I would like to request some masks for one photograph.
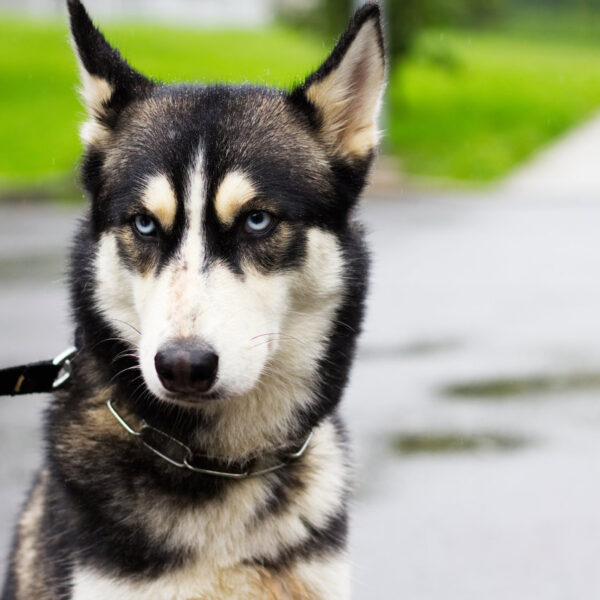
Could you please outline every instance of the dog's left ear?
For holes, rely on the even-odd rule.
[[[134,99],[147,93],[154,85],[151,81],[129,66],[117,50],[110,46],[101,32],[95,27],[82,3],[78,0],[67,0],[73,41],[79,61],[82,84],[82,96],[91,119],[82,130],[83,142],[89,144],[110,132],[116,121],[120,112]]]
[[[320,136],[334,156],[349,159],[366,158],[377,145],[379,136],[377,122],[382,99],[385,80],[385,49],[381,23],[381,12],[378,3],[369,3],[360,8],[354,16],[349,26],[324,64],[293,92],[292,97],[300,96],[311,104],[316,110]]]

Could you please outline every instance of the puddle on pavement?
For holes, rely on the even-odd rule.
[[[426,433],[403,433],[393,436],[391,440],[391,447],[394,453],[403,455],[426,454],[441,454],[464,453],[487,451],[493,451],[498,452],[515,450],[521,448],[528,442],[523,438],[495,433],[473,434],[464,434],[453,432],[444,432],[438,433],[428,432]]]
[[[455,340],[425,340],[412,343],[386,346],[368,346],[359,348],[359,358],[363,359],[372,360],[384,358],[392,358],[402,356],[424,356],[454,350],[460,346]]]
[[[542,375],[517,378],[499,378],[452,384],[445,387],[442,391],[444,395],[459,398],[488,399],[508,399],[531,395],[539,395],[580,390],[600,388],[600,373],[596,372],[581,373]]]

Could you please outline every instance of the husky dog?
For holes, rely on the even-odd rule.
[[[47,455],[18,524],[3,600],[125,600],[348,599],[350,583],[346,539],[349,475],[346,440],[338,412],[363,315],[368,259],[361,228],[353,216],[377,146],[377,121],[385,75],[384,46],[378,4],[362,6],[324,64],[292,92],[245,85],[164,85],[135,71],[105,40],[78,0],[68,0],[72,34],[80,66],[83,97],[90,117],[80,132],[85,146],[82,180],[91,205],[73,244],[70,282],[78,349],[69,383],[56,394],[47,414]]]

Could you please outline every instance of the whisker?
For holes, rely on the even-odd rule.
[[[141,332],[135,327],[129,323],[123,320],[119,319],[114,319],[114,320],[122,323],[128,326],[137,333],[137,334],[141,336]]]
[[[249,339],[252,341],[262,337],[271,336],[278,337],[284,339],[290,339],[303,343],[300,339],[292,335],[280,332],[275,332],[271,333],[265,333],[257,335]]]
[[[131,370],[135,370],[135,369],[139,370],[139,365],[135,365],[121,370],[117,373],[111,378],[109,383],[112,383],[116,378],[120,376],[124,373]]]
[[[139,361],[139,355],[135,353],[130,353],[129,350],[124,350],[124,351],[118,354],[111,360],[111,364],[122,358],[131,358],[135,359]]]
[[[92,349],[95,349],[102,344],[107,342],[116,341],[124,343],[130,346],[131,346],[131,342],[128,340],[122,337],[112,337],[110,338],[105,338],[101,340],[92,346]]]
[[[276,336],[281,335],[283,334],[276,332],[272,332],[274,333],[263,333],[255,336],[249,339],[252,341],[261,337],[268,336]]]

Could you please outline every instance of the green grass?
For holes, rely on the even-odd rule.
[[[600,107],[600,43],[596,29],[586,22],[586,35],[579,35],[583,19],[570,13],[562,18],[523,16],[497,32],[429,31],[421,37],[415,56],[390,76],[385,142],[387,150],[399,155],[407,172],[422,177],[484,182],[499,178],[524,159]],[[65,24],[1,17],[0,22],[0,190],[9,187],[51,185],[70,180],[81,150],[76,131],[84,116],[76,94],[77,72]],[[287,87],[318,66],[329,50],[329,44],[278,26],[254,32],[184,30],[148,25],[103,25],[109,39],[143,72],[163,80],[248,81]]]
[[[487,182],[504,175],[517,164],[600,107],[600,44],[578,43],[571,40],[525,39],[516,32],[464,32],[430,32],[422,37],[416,57],[392,76],[390,87],[391,106],[388,127],[390,148],[401,156],[407,171],[423,176]],[[441,63],[435,57],[446,57]]]
[[[502,23],[502,29],[507,34],[523,38],[556,42],[558,41],[570,43],[595,45],[597,48],[600,43],[600,9],[581,5],[569,8],[542,9],[522,6],[508,15],[506,21]]]
[[[85,117],[76,92],[78,75],[65,24],[33,21],[3,17],[0,21],[0,187],[53,183],[71,174],[81,150],[77,135],[78,126]],[[108,26],[103,28],[107,36],[140,71],[168,82],[181,80],[204,81],[258,82],[271,85],[288,86],[318,66],[326,51],[322,45],[295,32],[274,27],[265,31],[192,31],[150,25]]]

